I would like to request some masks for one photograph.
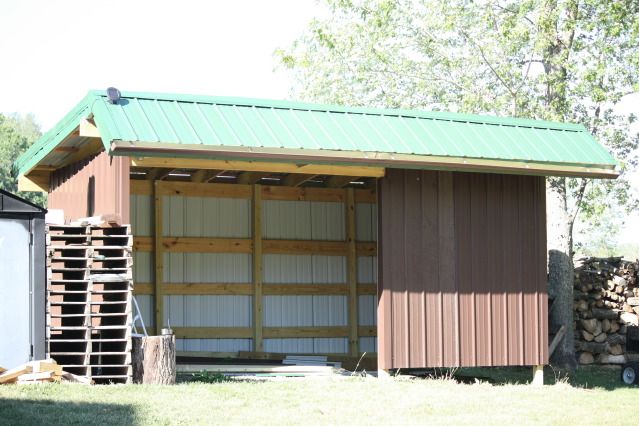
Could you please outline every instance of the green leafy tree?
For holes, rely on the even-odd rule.
[[[639,3],[635,0],[484,0],[323,0],[329,11],[328,18],[312,20],[306,32],[289,48],[275,52],[281,63],[294,75],[294,95],[311,101],[368,106],[428,109],[515,116],[582,123],[622,161],[622,175],[617,181],[595,181],[587,179],[547,178],[547,187],[550,296],[555,299],[551,315],[551,326],[565,325],[569,332],[555,352],[553,360],[556,365],[570,369],[575,365],[572,329],[573,227],[575,221],[604,214],[609,201],[629,208],[635,205],[624,172],[635,165],[638,136],[630,133],[629,126],[636,117],[617,114],[614,107],[623,97],[639,90]],[[615,197],[600,198],[611,191]]]
[[[46,200],[42,193],[30,192],[18,192],[17,178],[12,173],[14,161],[34,143],[41,135],[40,129],[33,115],[29,114],[23,117],[16,115],[11,115],[7,116],[0,114],[0,188],[18,195],[41,206],[45,206]]]

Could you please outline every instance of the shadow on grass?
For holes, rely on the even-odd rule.
[[[137,421],[134,407],[126,404],[77,403],[48,400],[0,398],[0,423],[12,425],[37,425],[46,424],[77,425],[97,424],[102,425],[136,425]]]
[[[451,378],[460,383],[464,383],[487,382],[495,385],[514,384],[529,384],[532,379],[532,367],[496,367],[486,368],[476,367],[478,368],[435,369],[426,374],[417,374],[421,377],[442,378]],[[544,384],[553,385],[559,381],[565,381],[574,387],[587,388],[599,388],[611,390],[630,387],[622,382],[620,377],[621,373],[621,367],[597,366],[580,366],[568,379],[562,378],[560,373],[547,365],[544,370]],[[412,374],[410,370],[402,373]]]

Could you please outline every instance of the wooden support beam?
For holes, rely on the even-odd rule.
[[[177,338],[253,338],[253,330],[249,327],[172,327],[174,333]]]
[[[254,295],[254,283],[163,283],[163,295]],[[276,284],[262,283],[262,295],[277,295],[281,296],[288,295],[349,295],[349,290],[347,284]],[[135,282],[134,290],[134,294],[139,295],[154,295],[154,283]],[[376,295],[376,284],[358,284],[357,289],[357,295]]]
[[[533,378],[531,384],[534,386],[543,386],[544,382],[544,366],[542,365],[536,365],[532,367]]]
[[[354,191],[351,187],[346,190],[345,212],[346,216],[345,220],[346,228],[346,241],[348,245],[347,260],[348,305],[349,333],[349,352],[351,356],[356,356],[359,352],[358,317],[357,267],[356,225],[355,210],[355,200]]]
[[[326,182],[326,186],[332,188],[341,188],[345,186],[358,179],[358,177],[348,176],[331,176],[327,178]]]
[[[284,186],[297,187],[310,180],[311,180],[317,176],[319,176],[315,174],[302,174],[290,173],[283,179],[282,184]]]
[[[234,185],[218,183],[199,183],[174,181],[163,184],[161,188],[161,195],[185,196],[208,197],[231,198],[251,198],[251,193],[252,189],[250,185],[242,185],[236,184]]]
[[[161,244],[164,252],[199,253],[251,253],[253,249],[253,239],[221,238],[195,237],[162,237]],[[348,255],[348,243],[341,241],[293,240],[268,240],[262,239],[262,252],[266,254],[309,254],[343,256]],[[356,256],[375,256],[377,252],[376,242],[356,242]],[[133,243],[134,251],[153,251],[154,242],[151,237],[135,236]]]
[[[254,350],[259,352],[263,351],[263,295],[262,297],[263,289],[262,275],[263,271],[262,262],[262,187],[259,185],[253,185],[252,220],[253,246],[253,265],[252,265],[254,293],[253,298],[253,328]]]
[[[239,184],[244,184],[253,185],[259,182],[262,178],[267,177],[273,173],[267,172],[244,172],[239,175],[237,182]]]
[[[224,173],[224,170],[197,170],[192,173],[191,178],[192,183],[200,183],[207,182],[221,174]]]
[[[80,121],[79,130],[79,136],[84,137],[96,138],[100,138],[100,133],[94,121],[88,119],[84,119]]]
[[[164,314],[163,273],[163,258],[164,248],[162,243],[163,227],[163,209],[161,191],[161,186],[164,182],[156,180],[154,183],[154,256],[155,266],[155,285],[154,289],[155,301],[155,325],[156,333],[158,336],[164,325]]]
[[[173,157],[143,157],[141,158],[131,158],[131,164],[135,167],[170,167],[182,169],[218,169],[244,171],[252,171],[276,173],[296,173],[320,175],[346,175],[368,177],[383,177],[386,170],[382,167],[360,166],[346,166],[326,164],[307,164],[285,163],[262,161],[249,161],[219,160]]]

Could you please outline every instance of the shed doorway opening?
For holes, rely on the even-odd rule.
[[[261,352],[295,354],[335,354],[358,358],[363,351],[373,356],[376,351],[377,297],[376,279],[377,263],[377,233],[376,176],[335,175],[336,166],[302,173],[203,168],[144,167],[131,161],[130,211],[134,240],[134,266],[135,294],[146,324],[159,327],[170,325],[176,334],[178,351],[232,356],[242,352]]]

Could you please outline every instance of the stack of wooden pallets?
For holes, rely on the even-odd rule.
[[[90,226],[78,223],[69,225],[47,225],[47,356],[58,361],[65,371],[92,379],[97,383],[126,383],[131,381],[132,373],[131,367],[132,277],[132,238],[129,225],[113,226]]]

